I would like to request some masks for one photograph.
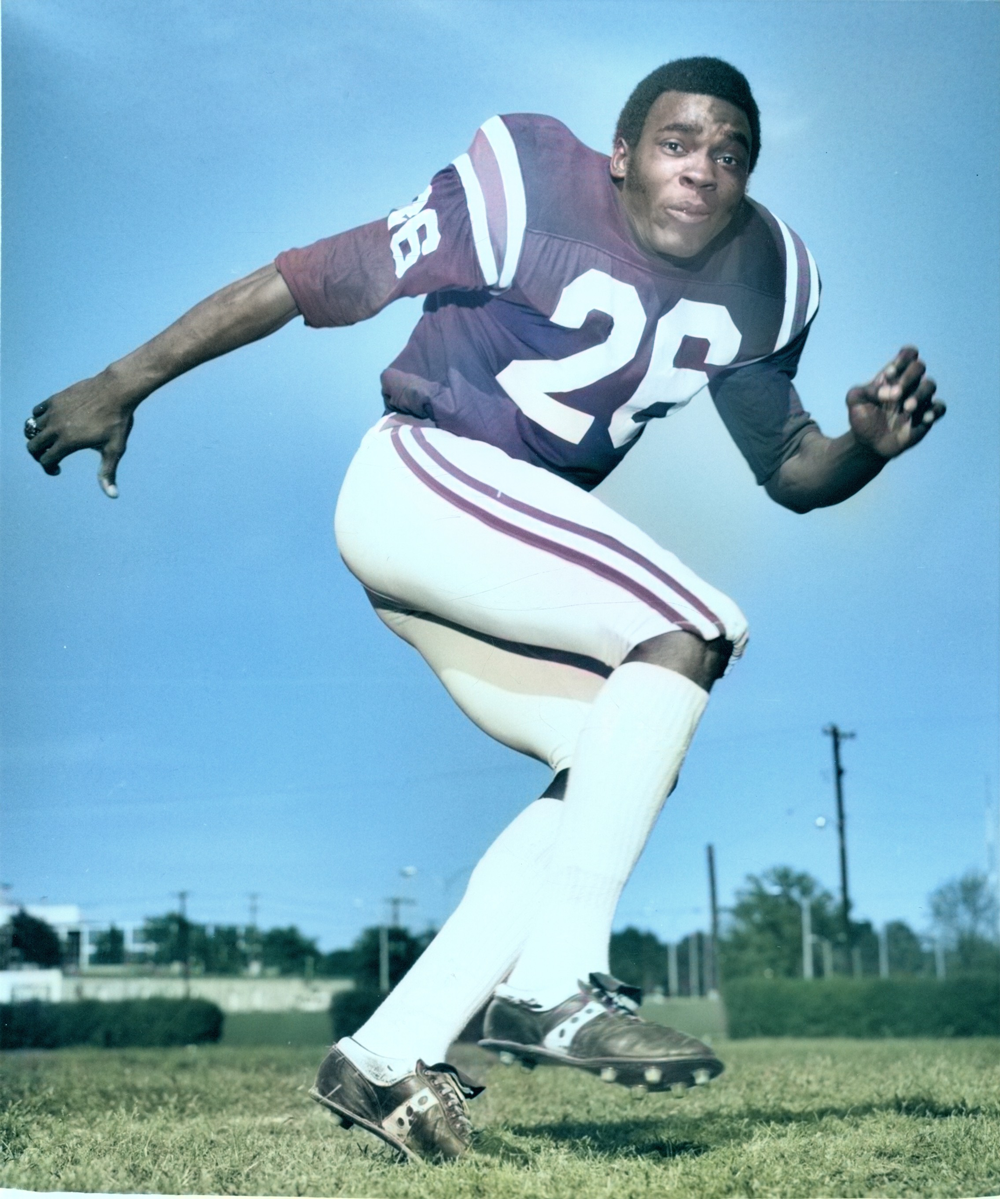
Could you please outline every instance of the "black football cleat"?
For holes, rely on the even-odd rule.
[[[720,1074],[725,1067],[706,1044],[674,1029],[641,1020],[637,1014],[642,992],[605,974],[591,973],[587,984],[580,982],[580,991],[558,1006],[545,1010],[526,1002],[495,995],[487,1011],[480,1046],[499,1053],[502,1061],[520,1060],[524,1065],[557,1064],[581,1068],[605,1080],[633,1088],[638,1092],[672,1090],[678,1091],[706,1082]]]
[[[408,1160],[447,1161],[459,1157],[470,1145],[473,1133],[465,1103],[485,1089],[474,1085],[449,1064],[443,1062],[430,1068],[418,1060],[415,1072],[388,1086],[374,1084],[334,1045],[321,1065],[310,1096],[339,1117],[342,1127],[359,1126],[379,1138]]]

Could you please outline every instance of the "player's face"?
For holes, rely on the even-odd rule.
[[[650,108],[639,142],[631,148],[618,138],[611,159],[612,176],[623,181],[622,196],[637,242],[650,252],[685,258],[698,254],[730,222],[746,191],[750,145],[750,128],[745,114],[737,107],[716,97],[670,91],[661,94]]]

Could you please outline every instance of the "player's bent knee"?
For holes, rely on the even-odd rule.
[[[724,674],[733,651],[733,643],[722,636],[708,642],[695,634],[682,631],[677,631],[658,635],[639,644],[626,657],[625,662],[644,662],[672,670],[688,678],[706,691],[710,690],[715,681]]]

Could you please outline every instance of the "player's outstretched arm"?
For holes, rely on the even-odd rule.
[[[147,343],[93,377],[77,383],[35,406],[25,428],[29,451],[48,474],[59,474],[59,461],[79,449],[93,448],[102,455],[97,479],[107,496],[117,497],[116,470],[124,451],[137,406],[163,384],[204,362],[273,333],[299,313],[286,284],[272,263],[208,297]]]
[[[787,460],[766,485],[769,496],[787,508],[803,513],[817,507],[834,505],[856,493],[880,472],[886,462],[920,442],[946,410],[944,404],[935,399],[936,383],[926,375],[926,369],[915,347],[905,347],[869,383],[851,389],[846,398],[851,429],[839,438],[827,438],[817,430],[808,432],[794,455]]]

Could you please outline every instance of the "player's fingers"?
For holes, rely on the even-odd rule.
[[[913,358],[900,371],[893,380],[885,380],[878,389],[878,399],[884,403],[899,403],[906,400],[916,388],[926,371],[926,365],[918,358]],[[912,407],[905,410],[911,411]]]
[[[117,467],[126,448],[128,429],[126,428],[113,435],[106,444],[101,454],[101,461],[98,473],[98,482],[105,494],[110,498],[117,498],[119,493],[116,483],[116,477]]]
[[[37,418],[43,415],[47,410],[49,401],[46,400],[34,406],[32,410],[32,415]]]
[[[37,435],[27,442],[27,450],[37,461],[41,462],[42,458],[58,440],[56,431],[40,429]]]
[[[50,466],[55,465],[65,457],[70,451],[60,446],[58,439],[54,434],[48,446],[35,455],[40,465],[46,468]]]
[[[936,389],[936,384],[934,380],[925,376],[920,381],[913,393],[903,402],[902,410],[910,415],[911,423],[915,424],[919,422],[932,402]]]
[[[880,373],[881,377],[890,382],[894,381],[905,369],[909,362],[918,357],[918,351],[916,347],[907,345],[901,348],[895,356]]]
[[[946,413],[947,409],[945,404],[939,400],[930,405],[927,411],[923,413],[922,423],[927,426],[940,420]]]
[[[877,403],[876,389],[874,384],[866,384],[853,387],[847,393],[846,400],[848,407],[852,407],[864,404],[873,404]]]

